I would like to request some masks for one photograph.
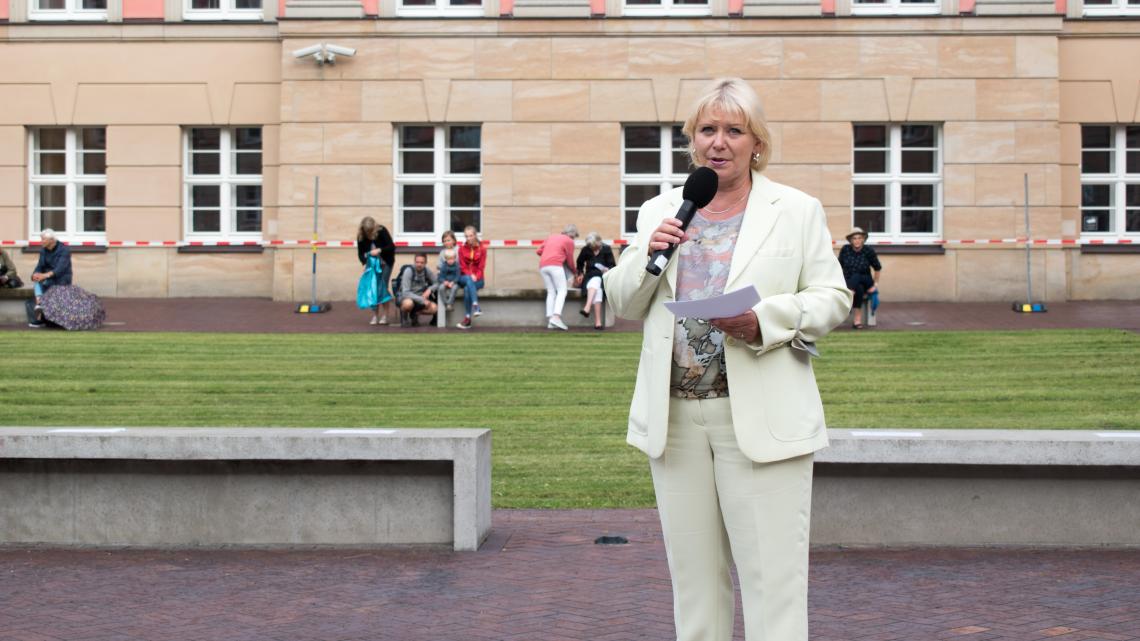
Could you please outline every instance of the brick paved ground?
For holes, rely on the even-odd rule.
[[[290,641],[667,640],[672,638],[670,589],[656,514],[653,510],[573,511],[495,511],[493,535],[478,553],[458,553],[437,549],[368,550],[142,551],[0,549],[0,641]],[[1127,641],[1140,639],[1140,551],[1011,549],[815,550],[812,556],[811,599],[813,641],[1038,641]],[[624,534],[632,543],[622,546],[595,546],[593,539],[604,534]]]
[[[356,309],[353,302],[335,302],[331,311],[323,314],[295,314],[296,304],[244,298],[240,299],[105,299],[108,315],[104,331],[193,331],[214,332],[327,333],[350,332],[413,332],[464,331],[456,329],[377,327],[367,325],[369,314]],[[1140,301],[1092,301],[1049,304],[1047,314],[1021,314],[1013,312],[1007,303],[888,303],[881,308],[878,327],[862,331],[921,330],[1005,330],[1059,328],[1117,328],[1140,332]],[[542,328],[499,328],[477,325],[477,331],[549,331]],[[618,331],[640,331],[640,323],[619,320],[614,329]],[[839,331],[852,331],[848,322]],[[10,329],[26,329],[23,325],[9,326]]]

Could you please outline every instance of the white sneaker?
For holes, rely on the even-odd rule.
[[[482,312],[480,307],[477,303],[474,307],[472,316],[474,317],[478,317],[482,315]]]
[[[558,328],[564,331],[568,330],[568,326],[559,318],[555,317],[552,317],[549,323],[548,327]]]
[[[388,323],[388,319],[386,315],[382,317],[381,316],[377,323],[379,325],[387,325]]]
[[[378,321],[378,317],[374,314],[369,321],[369,325],[377,325]]]

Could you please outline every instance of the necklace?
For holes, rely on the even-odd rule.
[[[738,200],[728,207],[724,209],[719,211],[710,209],[706,207],[702,209],[705,213],[715,215],[719,215],[724,214],[730,211],[740,204],[749,195],[750,191],[746,191]]]

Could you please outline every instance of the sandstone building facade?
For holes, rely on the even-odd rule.
[[[630,238],[632,213],[644,198],[683,181],[688,169],[677,129],[694,95],[710,78],[731,74],[751,81],[763,99],[776,141],[769,176],[821,198],[838,241],[854,223],[869,229],[885,265],[883,295],[892,300],[1005,301],[1025,298],[1025,183],[1027,175],[1035,299],[1140,299],[1140,11],[1137,0],[946,0],[922,2],[831,0],[6,0],[0,4],[0,241],[28,268],[40,228],[53,226],[75,250],[77,282],[103,295],[130,297],[251,296],[303,301],[309,295],[314,178],[320,177],[318,288],[322,298],[351,299],[360,269],[352,242],[361,216],[374,215],[408,251],[436,242],[444,229],[474,222],[490,245],[488,288],[538,288],[537,261],[530,244],[570,222],[618,242]],[[329,65],[292,53],[321,43],[356,49]]]

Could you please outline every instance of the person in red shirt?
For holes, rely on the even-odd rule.
[[[569,330],[562,318],[562,312],[567,293],[567,274],[568,270],[576,279],[577,275],[576,263],[574,261],[574,239],[578,237],[578,231],[575,225],[569,223],[560,234],[554,234],[547,238],[537,250],[540,260],[540,274],[547,290],[546,305],[547,329]]]
[[[458,248],[461,277],[458,282],[464,290],[464,297],[465,317],[456,325],[461,329],[470,329],[472,325],[472,318],[482,314],[479,304],[477,291],[485,286],[484,278],[487,255],[486,249],[479,240],[476,228],[469,225],[464,229],[465,243]]]

